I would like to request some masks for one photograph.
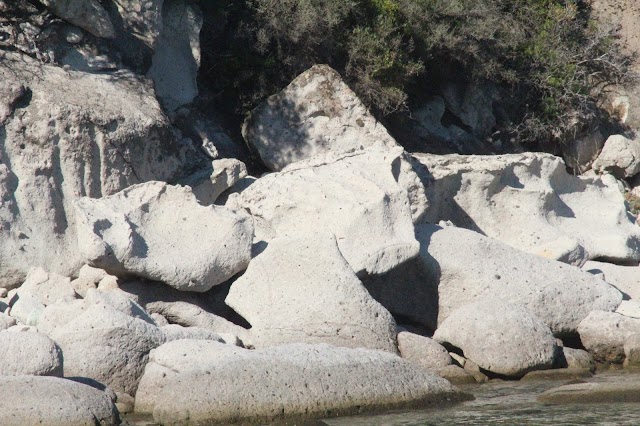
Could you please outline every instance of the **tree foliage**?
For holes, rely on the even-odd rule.
[[[578,0],[229,0],[218,4],[216,11],[225,15],[227,26],[214,43],[203,38],[205,73],[219,92],[239,101],[238,110],[245,111],[286,85],[298,74],[316,63],[326,63],[337,69],[368,106],[379,116],[405,110],[415,96],[415,88],[456,76],[470,80],[491,82],[515,102],[510,123],[503,133],[521,141],[563,141],[570,133],[585,127],[597,114],[599,101],[608,87],[625,83],[628,79],[629,58],[622,55],[613,30],[592,19],[588,5]]]

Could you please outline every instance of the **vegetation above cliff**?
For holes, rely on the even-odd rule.
[[[205,6],[206,23],[203,35],[203,77],[240,112],[246,111],[287,84],[298,74],[315,63],[327,63],[339,71],[363,100],[379,116],[405,111],[409,104],[418,102],[430,88],[453,77],[497,85],[509,105],[510,116],[500,133],[520,141],[564,141],[573,132],[583,129],[598,115],[598,102],[607,88],[627,82],[629,59],[620,52],[613,29],[593,20],[588,5],[576,0],[228,0]]]

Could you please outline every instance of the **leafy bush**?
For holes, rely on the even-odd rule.
[[[578,0],[228,0],[216,3],[216,11],[228,17],[225,31],[218,41],[207,46],[207,38],[203,36],[205,79],[220,93],[227,96],[225,105],[237,100],[236,109],[243,112],[286,85],[298,74],[316,63],[327,63],[339,71],[363,100],[379,116],[405,110],[417,87],[434,86],[452,77],[489,82],[499,87],[512,106],[510,124],[503,129],[503,134],[519,141],[563,141],[595,119],[599,100],[608,87],[624,83],[628,78],[629,59],[621,54],[613,32],[591,19],[588,5]]]

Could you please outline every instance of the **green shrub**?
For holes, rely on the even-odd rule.
[[[218,6],[228,17],[227,27],[221,41],[213,46],[214,54],[203,52],[204,62],[214,62],[206,73],[216,90],[228,96],[226,104],[236,103],[237,111],[245,111],[256,105],[260,100],[284,87],[298,74],[316,63],[326,63],[337,69],[368,106],[379,116],[404,110],[418,87],[434,86],[452,77],[489,82],[499,87],[510,105],[510,123],[501,133],[520,142],[561,142],[591,123],[598,114],[597,104],[606,87],[626,82],[629,59],[621,54],[613,33],[591,19],[588,4],[577,0],[228,0]]]

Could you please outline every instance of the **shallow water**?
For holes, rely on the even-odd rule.
[[[546,390],[566,384],[566,380],[560,381],[526,382],[493,382],[461,388],[475,396],[475,400],[444,408],[437,408],[372,415],[330,419],[325,419],[321,422],[328,426],[393,426],[462,425],[628,425],[640,425],[640,403],[590,404],[575,404],[555,405],[538,403],[535,398]],[[640,380],[638,372],[631,373],[623,372],[604,372],[586,381],[601,381]]]
[[[545,381],[519,381],[510,382],[494,381],[480,385],[460,386],[461,389],[474,395],[475,400],[442,408],[434,408],[369,415],[325,419],[306,423],[298,423],[298,425],[353,426],[414,426],[469,425],[553,425],[557,426],[598,425],[608,426],[629,425],[640,426],[640,403],[590,404],[570,404],[558,405],[537,403],[536,398],[544,391],[566,384],[567,380]],[[585,381],[615,382],[629,380],[640,381],[640,371],[621,370],[600,373]],[[127,416],[127,424],[134,426],[154,424],[149,416]]]

